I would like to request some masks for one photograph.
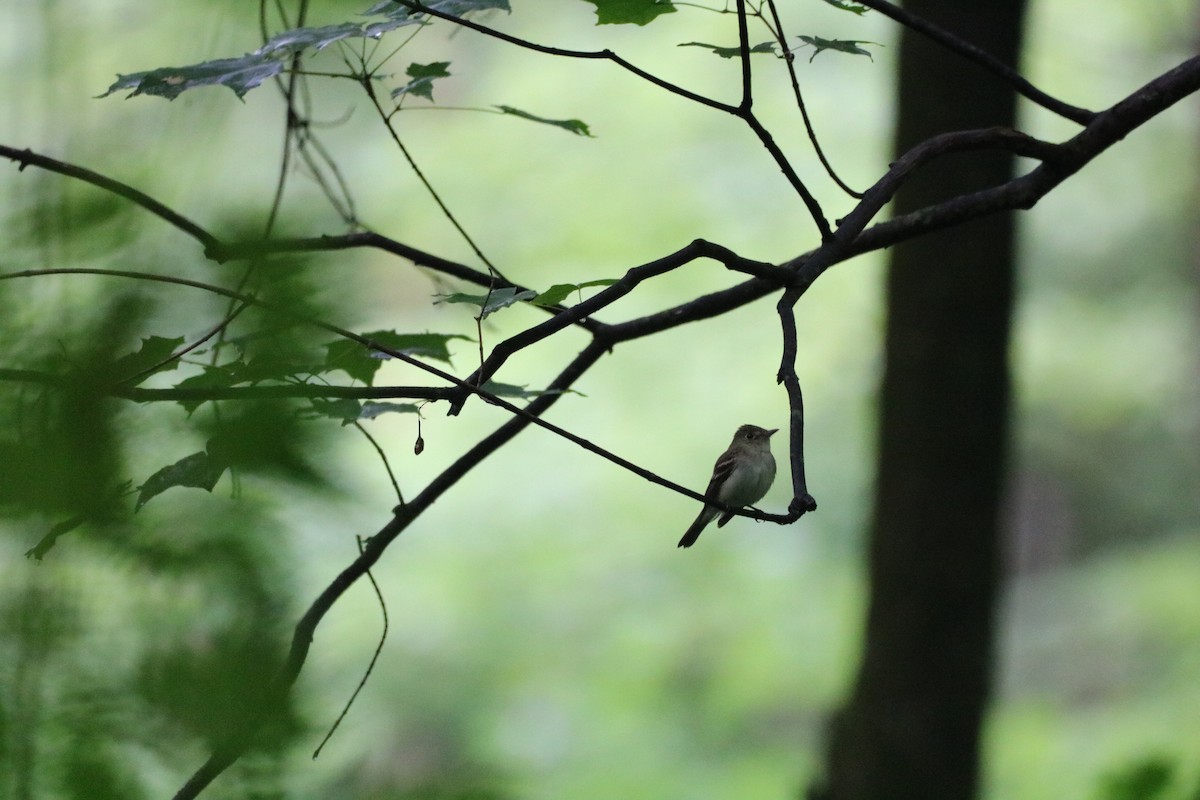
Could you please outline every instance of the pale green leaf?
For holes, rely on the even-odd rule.
[[[616,279],[599,279],[576,284],[555,284],[529,301],[538,306],[551,306],[558,305],[570,295],[584,288],[603,286],[609,286],[616,283]]]
[[[866,13],[869,9],[867,7],[852,3],[846,2],[843,0],[824,0],[829,4],[837,8],[859,15]]]
[[[138,510],[154,497],[166,490],[176,486],[201,488],[210,493],[227,467],[213,460],[209,453],[201,451],[188,456],[156,472],[140,487],[135,509]]]
[[[810,63],[819,54],[825,50],[832,50],[849,54],[866,56],[873,61],[872,54],[858,45],[864,45],[883,46],[878,43],[860,40],[831,40],[816,36],[801,35],[797,37],[808,45],[813,46],[815,50],[810,58]]]
[[[516,116],[525,119],[561,128],[577,135],[588,137],[592,136],[587,124],[577,119],[558,120],[541,117],[507,105],[496,106],[503,114]]]
[[[740,57],[742,49],[738,46],[728,47],[724,47],[698,42],[689,42],[677,45],[681,47],[688,46],[694,46],[706,48],[722,58],[731,58]],[[772,42],[764,42],[753,46],[749,51],[752,54],[775,54],[775,44]]]
[[[518,291],[517,287],[506,287],[494,290],[484,295],[476,295],[461,293],[438,295],[437,303],[458,303],[475,305],[480,308],[479,318],[482,319],[490,314],[519,302],[531,300],[536,297],[537,293],[527,289]]]
[[[220,59],[183,67],[169,67],[120,76],[101,97],[105,97],[125,89],[133,89],[129,97],[144,94],[174,99],[186,90],[209,85],[224,85],[231,89],[240,98],[264,81],[281,73],[285,65],[283,60],[255,54],[248,54],[239,58]]]
[[[412,80],[403,86],[390,92],[394,99],[405,94],[417,95],[433,101],[432,89],[434,80],[451,75],[448,69],[450,62],[435,62],[428,64],[411,63],[405,72]]]
[[[676,12],[673,3],[668,0],[584,0],[596,6],[597,25],[610,24],[628,24],[645,25],[653,21],[662,14]]]

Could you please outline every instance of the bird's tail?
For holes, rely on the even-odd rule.
[[[677,546],[681,548],[687,548],[692,546],[698,538],[703,530],[717,514],[717,509],[706,505],[695,520],[687,530],[679,542]]]

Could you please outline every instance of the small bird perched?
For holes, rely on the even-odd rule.
[[[732,508],[741,508],[757,502],[767,493],[775,478],[776,464],[770,449],[769,439],[778,429],[767,429],[747,424],[738,429],[729,448],[718,458],[705,497],[714,499]],[[716,506],[706,505],[678,543],[678,547],[690,547],[697,539],[702,531],[721,511]],[[735,515],[731,512],[723,512],[717,527],[723,526]]]

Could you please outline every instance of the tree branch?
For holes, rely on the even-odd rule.
[[[0,156],[16,162],[20,171],[31,165],[88,183],[127,199],[195,238],[207,247],[216,241],[205,229],[153,198],[123,183],[87,169],[38,154],[29,149],[19,149],[0,144]]]
[[[721,262],[729,269],[764,277],[772,276],[778,281],[787,280],[788,273],[773,265],[742,258],[726,248],[701,240],[696,240],[678,251],[651,262],[629,269],[617,282],[555,317],[512,336],[496,345],[481,367],[466,380],[467,384],[478,385],[491,379],[512,355],[573,323],[581,323],[593,314],[633,291],[643,281],[675,269],[699,258],[707,257]],[[611,326],[592,322],[591,333],[610,347],[621,341],[622,337],[611,333]],[[465,393],[459,401],[453,404],[449,413],[453,415],[458,413],[467,397]]]
[[[314,398],[363,399],[417,399],[429,401],[449,400],[457,393],[453,387],[399,386],[348,386],[296,383],[284,385],[268,385],[225,387],[141,388],[117,384],[106,390],[109,396],[140,402],[159,402]],[[66,389],[71,383],[71,377],[52,373],[22,369],[0,368],[0,381],[32,383]]]
[[[608,60],[637,76],[671,93],[725,113],[736,114],[737,108],[729,104],[720,102],[686,89],[656,76],[632,64],[610,50],[587,51],[559,48],[539,44],[510,35],[463,17],[455,16],[429,7],[415,0],[394,0],[399,4],[418,12],[430,15],[485,35],[528,50],[559,57],[589,60]]]
[[[991,72],[1009,84],[1018,93],[1037,104],[1065,118],[1083,125],[1088,124],[1095,116],[1096,112],[1070,105],[1040,90],[1013,69],[989,53],[925,19],[909,12],[885,0],[854,0],[929,38],[953,52]]]

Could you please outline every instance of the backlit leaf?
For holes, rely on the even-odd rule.
[[[383,358],[391,357],[379,351],[369,350],[357,342],[345,339],[340,339],[326,345],[326,357],[322,372],[341,369],[354,379],[370,386]],[[392,350],[418,357],[433,358],[450,364],[449,341],[459,339],[470,341],[469,337],[456,334],[423,333],[419,334],[398,334],[393,331],[375,331],[362,336]]]
[[[489,10],[500,10],[512,12],[507,0],[437,0],[421,3],[405,3],[394,0],[384,0],[373,5],[363,12],[363,16],[384,15],[390,18],[406,20],[419,17],[422,13],[421,8],[426,8],[449,16],[461,17],[468,13]]]
[[[432,90],[433,86],[433,81],[439,78],[448,77],[450,74],[447,68],[450,62],[435,62],[428,64],[411,63],[405,72],[412,79],[405,85],[392,91],[391,95],[394,99],[405,94],[412,94],[424,97],[433,102]]]
[[[588,125],[580,120],[576,119],[558,120],[541,117],[507,105],[496,106],[502,113],[561,128],[577,135],[591,137]]]
[[[483,389],[499,397],[514,397],[526,399],[531,399],[548,394],[560,394],[564,393],[581,394],[574,390],[531,390],[521,385],[516,385],[491,381],[487,381],[483,386]]]
[[[584,0],[596,6],[597,25],[610,24],[627,24],[646,25],[662,14],[675,12],[675,6],[668,0]]]
[[[132,89],[130,97],[142,94],[158,96],[174,99],[186,90],[209,85],[223,85],[229,87],[241,99],[249,90],[258,86],[264,81],[281,73],[285,65],[285,61],[254,54],[248,54],[239,58],[220,59],[183,67],[168,67],[120,76],[101,97],[105,97],[121,90]]]
[[[360,416],[362,409],[362,403],[352,398],[311,398],[311,406],[316,415],[341,421],[343,425],[356,421]]]
[[[361,419],[372,419],[386,413],[419,413],[419,406],[411,403],[377,402],[368,401],[363,403],[359,417]]]
[[[168,338],[155,336],[142,338],[142,345],[138,351],[118,358],[110,367],[112,378],[120,382],[126,382],[137,377],[139,382],[150,375],[158,372],[175,369],[178,365],[178,360],[172,359],[164,363],[184,341],[183,337]]]
[[[847,2],[843,0],[824,0],[829,4],[843,10],[848,11],[857,15],[861,15],[865,13],[869,10],[867,7]]]
[[[210,493],[227,467],[218,463],[206,452],[197,452],[155,472],[140,488],[135,510],[138,510],[151,499],[167,489],[177,486],[201,488]]]
[[[599,279],[576,284],[555,284],[534,298],[529,302],[541,306],[551,306],[558,305],[570,295],[584,288],[602,286],[609,286],[616,283],[616,279]]]
[[[364,35],[363,26],[353,23],[344,23],[320,28],[301,28],[285,31],[269,39],[267,43],[257,50],[254,55],[290,56],[311,48],[315,53],[335,42],[349,38],[362,38]]]
[[[480,309],[479,319],[483,318],[494,312],[520,302],[534,299],[538,294],[530,290],[519,290],[515,287],[507,287],[494,290],[484,295],[474,295],[462,293],[455,293],[444,295],[437,295],[439,303],[459,303],[477,305]]]
[[[741,49],[739,46],[729,47],[724,47],[698,42],[689,42],[677,45],[681,47],[686,46],[694,46],[706,48],[723,58],[731,58],[740,57]],[[750,54],[775,54],[775,44],[772,42],[763,42],[750,48]]]
[[[866,45],[883,46],[878,43],[859,40],[831,40],[816,36],[802,35],[798,36],[805,44],[813,46],[815,50],[810,57],[810,63],[819,54],[825,50],[832,50],[849,54],[866,56],[873,61],[872,54],[858,45]]]

